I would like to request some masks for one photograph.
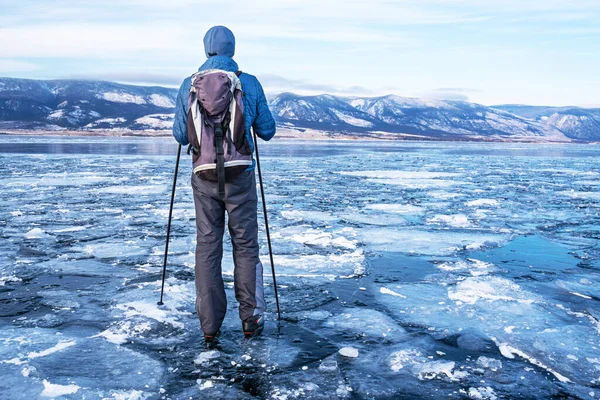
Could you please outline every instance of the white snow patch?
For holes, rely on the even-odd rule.
[[[280,118],[281,117],[288,118],[286,119],[298,120],[298,118],[290,105],[287,105],[281,109],[278,114]]]
[[[397,297],[405,298],[406,299],[407,297],[403,295],[385,287],[381,287],[383,288],[380,288],[380,293],[385,294],[391,295]]]
[[[194,364],[203,364],[215,359],[221,357],[221,353],[217,350],[213,350],[209,351],[206,351],[199,354],[194,360]]]
[[[26,377],[30,376],[30,374],[36,370],[36,368],[28,365],[29,366],[25,366],[21,371],[22,376]]]
[[[422,355],[420,351],[416,349],[404,349],[391,354],[390,359],[390,367],[393,372],[398,372],[402,369],[408,364],[412,365],[416,363],[418,359],[422,357]]]
[[[85,230],[90,226],[77,226],[75,227],[69,227],[56,230],[52,231],[55,233],[75,232]]]
[[[340,236],[330,241],[332,245],[332,246],[340,248],[349,249],[356,249],[356,241],[350,240],[342,236]]]
[[[98,243],[87,245],[77,249],[88,255],[98,258],[110,258],[127,257],[144,256],[148,254],[148,249],[144,247],[138,246],[131,243],[127,243],[123,246],[115,246],[115,244],[109,243]]]
[[[127,121],[125,118],[121,117],[116,117],[118,118],[104,118],[96,120],[95,123],[98,124],[103,123],[107,123],[113,125],[119,123],[123,123]]]
[[[333,280],[341,274],[352,273],[356,276],[364,274],[365,270],[364,263],[365,257],[362,249],[356,249],[356,250],[338,254],[321,255],[317,254],[300,256],[296,255],[289,256],[279,255],[274,255],[274,261],[276,265],[282,267],[282,271],[277,273],[283,276],[308,277],[315,277],[320,276],[328,279]]]
[[[146,104],[146,102],[142,96],[125,93],[113,92],[106,92],[101,95],[97,95],[97,97],[108,101],[122,103]]]
[[[166,189],[166,186],[160,186],[156,185],[148,186],[110,186],[102,188],[94,189],[94,191],[98,193],[119,194],[144,195],[150,195],[163,193]]]
[[[458,214],[454,215],[436,215],[433,217],[428,219],[426,223],[433,224],[445,224],[453,227],[462,228],[467,228],[472,226],[472,225],[467,216],[463,214]]]
[[[371,170],[369,171],[342,171],[338,173],[343,175],[379,179],[429,179],[448,178],[461,176],[461,174],[457,173],[426,171],[411,171],[389,170]]]
[[[496,371],[502,368],[502,362],[499,360],[493,358],[489,358],[484,356],[480,356],[477,360],[476,363],[479,367],[491,369],[492,371]]]
[[[516,326],[508,326],[504,328],[504,331],[507,333],[512,334],[515,327]]]
[[[413,229],[398,230],[389,228],[372,228],[365,227],[360,231],[362,242],[370,245],[373,250],[404,252],[405,253],[431,255],[436,255],[440,256],[453,254],[457,251],[465,249],[469,250],[473,249],[477,249],[487,245],[497,245],[506,241],[509,238],[497,234],[487,233],[470,233],[447,231],[429,231]]]
[[[452,381],[457,381],[467,376],[467,372],[458,370],[454,371],[455,366],[455,362],[451,361],[434,361],[422,364],[414,365],[412,369],[413,373],[417,374],[418,379],[423,380],[429,380],[438,378],[444,375]]]
[[[474,276],[478,276],[487,275],[492,272],[498,269],[495,265],[479,260],[469,258],[465,260],[460,260],[456,262],[450,262],[444,263],[437,265],[438,269],[449,272],[467,272]]]
[[[328,213],[320,211],[312,211],[290,210],[285,210],[280,213],[284,218],[292,220],[318,221],[331,222],[336,221],[340,218],[337,218]]]
[[[461,176],[461,174],[455,173],[428,171],[410,171],[388,170],[373,170],[371,171],[359,171],[339,172],[340,174],[349,176],[364,177],[369,181],[375,183],[402,186],[411,189],[421,189],[435,187],[447,187],[462,184],[462,182],[444,178],[452,178]]]
[[[368,179],[369,182],[378,184],[400,186],[407,189],[426,189],[439,187],[442,188],[465,184],[464,182],[450,180],[438,179],[401,179]]]
[[[130,321],[124,321],[112,326],[108,329],[91,337],[103,337],[108,341],[115,344],[125,344],[129,338],[137,336],[151,330],[151,326],[149,322],[146,322],[135,324]]]
[[[121,214],[124,212],[123,209],[117,208],[103,208],[101,211],[105,213],[108,213]]]
[[[389,214],[384,216],[381,218],[374,218],[373,213],[366,213],[364,214],[356,212],[350,212],[352,213],[342,214],[339,216],[346,222],[363,225],[381,226],[406,225],[408,220],[398,215],[393,215]]]
[[[6,364],[21,365],[26,363],[26,361],[19,359],[21,358],[16,357],[16,358],[5,360],[0,361],[1,362]]]
[[[498,206],[498,201],[494,199],[476,199],[478,200],[474,200],[466,202],[465,205],[471,207],[477,207],[490,206],[490,207],[494,206]]]
[[[339,119],[348,124],[360,127],[365,127],[369,128],[374,126],[374,124],[370,122],[363,119],[357,118],[343,113],[338,110],[334,109],[330,109]]]
[[[330,246],[348,249],[356,249],[356,242],[348,239],[342,236],[339,236],[334,239],[332,233],[321,231],[317,229],[308,229],[304,232],[290,236],[289,239],[306,245],[326,247]]]
[[[153,94],[149,96],[150,100],[150,103],[156,106],[161,107],[169,108],[173,108],[175,107],[175,103],[169,98],[163,95],[155,94]]]
[[[456,107],[451,105],[447,102],[442,100],[429,99],[425,99],[413,97],[405,97],[394,95],[389,95],[385,97],[385,100],[393,105],[398,106],[402,108],[426,108],[451,109]]]
[[[38,352],[30,352],[27,356],[27,358],[32,359],[46,356],[57,352],[72,346],[76,345],[76,341],[62,341],[64,342],[60,342],[56,345],[48,349]]]
[[[469,398],[479,400],[497,400],[497,396],[492,388],[488,386],[489,387],[483,387],[475,388],[473,387],[469,388],[469,393],[468,391]]]
[[[474,304],[479,301],[486,301],[490,302],[497,301],[515,301],[520,303],[531,304],[536,300],[532,297],[528,297],[528,293],[522,291],[520,286],[509,280],[498,277],[481,276],[477,277],[469,277],[464,280],[457,283],[455,287],[448,289],[448,296],[451,300],[458,301],[469,304]]]
[[[428,195],[429,196],[435,199],[447,200],[463,196],[463,194],[454,192],[438,191],[431,191],[427,193]]]
[[[76,393],[80,388],[80,387],[74,384],[66,385],[53,384],[47,381],[48,380],[43,380],[44,389],[39,396],[46,397],[52,397],[52,398]]]
[[[189,312],[184,312],[173,309],[166,310],[157,308],[155,303],[146,303],[142,301],[136,301],[117,305],[116,308],[124,311],[126,317],[130,317],[138,315],[153,319],[160,322],[169,324],[176,328],[182,329],[184,328],[184,324],[176,319],[176,316],[189,315]]]
[[[339,350],[339,354],[340,354],[345,357],[352,358],[357,358],[359,354],[359,350],[353,347],[344,347]]]
[[[200,387],[200,390],[204,390],[210,388],[212,388],[214,385],[212,381],[211,380],[207,380],[203,382],[205,383],[199,383],[202,381],[199,379],[198,378],[197,382]]]
[[[108,341],[114,344],[120,345],[126,343],[129,337],[130,336],[126,333],[118,333],[113,331],[109,329],[106,330],[96,335],[92,336],[93,337],[102,337],[106,339]]]
[[[125,391],[123,390],[111,392],[111,399],[118,400],[140,400],[145,399],[151,397],[151,395],[142,391],[138,390]]]
[[[42,229],[38,228],[35,228],[24,234],[25,239],[40,239],[48,236]]]
[[[47,116],[47,119],[59,119],[64,117],[65,111],[65,110],[60,109],[62,110],[56,110],[51,113]]]
[[[171,129],[173,125],[174,114],[150,114],[135,120],[135,123],[146,126],[152,129],[156,129],[161,130]]]
[[[15,276],[1,276],[0,279],[0,286],[4,286],[7,282],[19,282],[23,280]]]
[[[573,191],[560,191],[555,193],[558,195],[569,197],[575,199],[600,201],[600,192],[589,192],[577,191],[571,190]]]
[[[32,186],[34,181],[35,186],[67,186],[94,185],[110,179],[109,177],[97,176],[96,174],[78,173],[73,172],[69,173],[51,173],[38,175],[38,179],[34,180],[16,179],[7,179],[7,186],[15,187],[18,186]]]
[[[600,180],[580,180],[582,181],[577,181],[573,183],[577,185],[595,186],[600,185]]]
[[[408,204],[370,204],[365,207],[368,209],[387,212],[391,213],[404,214],[422,214],[425,210],[421,207]]]
[[[349,104],[353,107],[360,107],[365,105],[366,101],[366,100],[361,98],[357,98],[350,101]]]

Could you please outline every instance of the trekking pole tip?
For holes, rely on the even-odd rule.
[[[157,305],[161,306],[165,304],[161,301],[160,301],[156,303],[158,304]]]

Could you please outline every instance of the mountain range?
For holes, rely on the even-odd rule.
[[[450,140],[491,140],[572,141],[591,142],[600,141],[600,110],[576,107],[548,107],[517,105],[486,106],[463,101],[418,99],[392,95],[376,97],[347,97],[328,95],[302,96],[291,93],[283,93],[268,97],[270,108],[279,126],[288,130],[318,130],[335,136],[403,138],[409,137]],[[170,130],[172,123],[177,91],[170,88],[127,85],[101,81],[63,80],[35,80],[8,78],[0,78],[0,130],[22,130],[145,131]]]

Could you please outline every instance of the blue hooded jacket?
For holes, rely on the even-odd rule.
[[[239,77],[242,85],[245,121],[245,134],[254,152],[254,146],[251,129],[262,139],[268,141],[275,135],[276,125],[268,106],[262,86],[256,77],[250,74],[243,72]],[[232,58],[235,51],[235,39],[232,32],[228,28],[221,26],[215,26],[206,33],[204,40],[205,52],[208,59],[198,70],[219,69],[232,72],[239,71],[237,63]],[[187,128],[187,106],[189,90],[191,86],[191,76],[184,80],[179,90],[177,98],[173,129],[173,134],[176,140],[182,145],[188,145]],[[255,169],[253,164],[249,169]]]

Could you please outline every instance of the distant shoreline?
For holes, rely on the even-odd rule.
[[[573,144],[587,144],[598,145],[600,142],[568,141],[554,141],[545,139],[535,140],[530,137],[522,138],[468,136],[430,137],[422,135],[384,132],[372,132],[360,134],[355,134],[343,132],[331,132],[308,129],[292,129],[285,127],[278,127],[275,139],[298,140],[317,140],[370,141],[391,141],[395,142],[404,141],[456,142],[478,142],[503,143]],[[78,130],[37,130],[5,129],[0,131],[0,136],[46,136],[69,137],[84,137],[117,138],[148,137],[153,138],[172,137],[171,130],[96,130],[92,131]]]

